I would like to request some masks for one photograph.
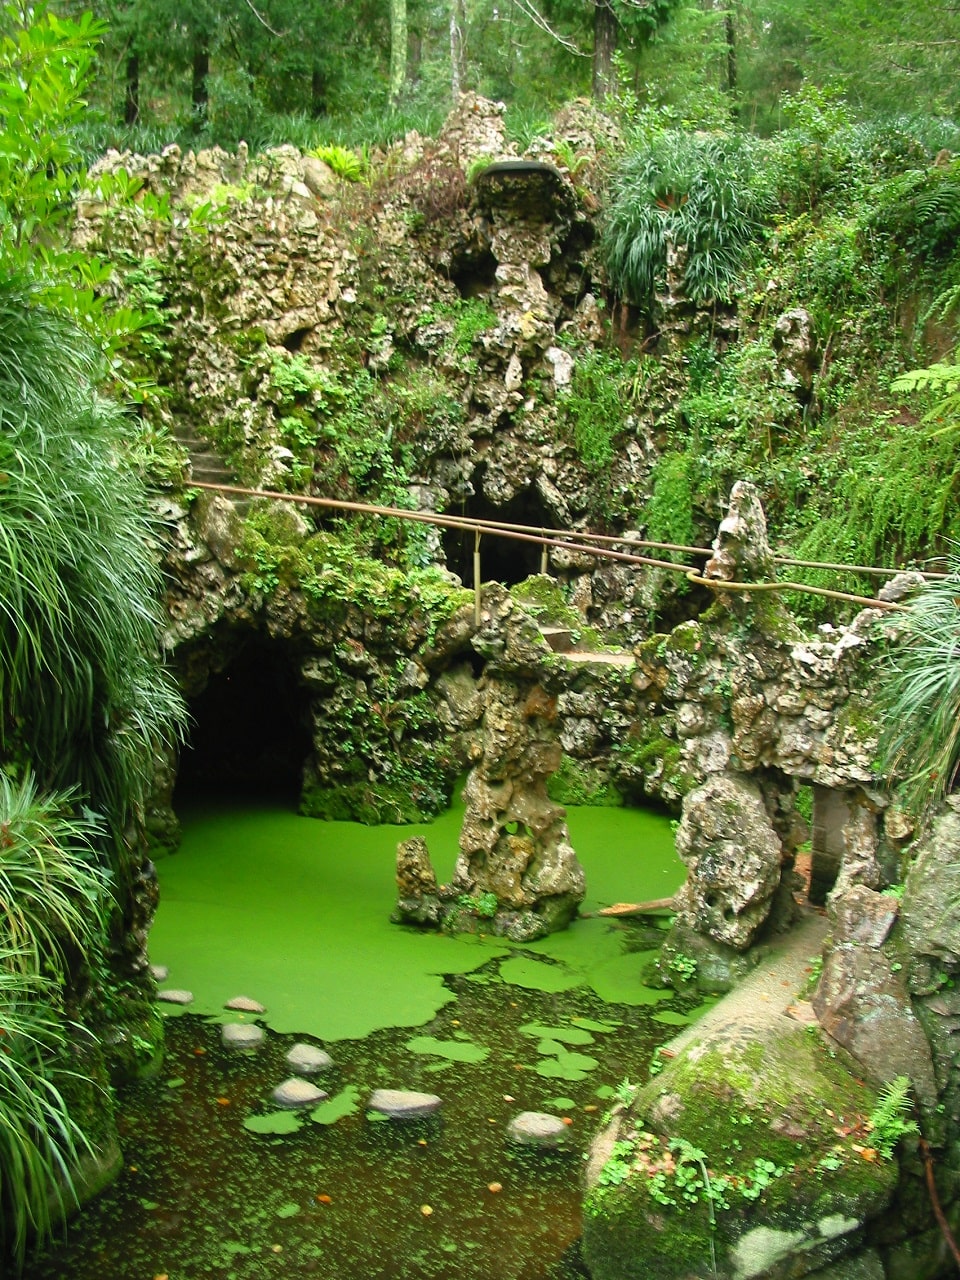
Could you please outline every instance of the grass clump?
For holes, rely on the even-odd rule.
[[[80,1078],[68,1063],[68,1023],[63,1019],[67,972],[101,950],[111,903],[108,876],[96,866],[93,842],[102,832],[94,819],[75,817],[74,797],[67,794],[39,796],[34,778],[28,774],[18,783],[0,771],[0,1035],[4,1049],[0,1056],[0,1257],[7,1255],[19,1275],[31,1237],[39,1247],[49,1239],[68,1207],[76,1203],[74,1180],[81,1158],[94,1146],[73,1117],[65,1095]]]
[[[747,138],[734,135],[692,135],[680,130],[667,130],[656,136],[632,156],[619,175],[604,233],[603,248],[612,283],[618,292],[642,308],[649,308],[666,272],[668,249],[684,250],[686,259],[682,269],[685,290],[691,299],[702,303],[729,298],[749,248],[760,234],[770,202],[755,177],[754,147]]]

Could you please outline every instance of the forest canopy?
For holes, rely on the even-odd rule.
[[[397,0],[126,0],[54,0],[57,13],[76,18],[88,11],[106,25],[85,126],[90,153],[123,143],[123,127],[139,131],[141,151],[166,141],[248,144],[384,141],[414,127],[435,128],[457,91],[470,90],[507,103],[519,129],[533,129],[556,105],[578,95],[617,99],[631,109],[651,108],[678,124],[713,127],[733,123],[765,134],[784,125],[783,97],[804,85],[843,94],[858,116],[917,114],[949,117],[956,113],[958,89],[954,72],[960,17],[955,7],[902,0],[879,7],[864,0],[741,0],[724,6],[713,0]],[[11,5],[7,23],[20,12]]]

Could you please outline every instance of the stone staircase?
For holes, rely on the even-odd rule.
[[[179,423],[174,427],[173,435],[179,445],[188,452],[190,467],[190,478],[194,481],[209,484],[237,485],[239,481],[234,472],[230,469],[214,446],[208,441],[200,437],[186,424]],[[226,499],[232,502],[239,514],[246,514],[252,503],[252,499],[229,494],[222,494]]]

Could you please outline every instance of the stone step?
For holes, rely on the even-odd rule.
[[[551,626],[540,626],[540,631],[546,641],[548,646],[553,652],[562,653],[569,652],[573,645],[573,633],[571,628]]]

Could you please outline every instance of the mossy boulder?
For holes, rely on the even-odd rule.
[[[854,1250],[862,1239],[864,1226],[888,1205],[898,1179],[896,1162],[882,1159],[871,1143],[869,1118],[878,1101],[874,1092],[854,1078],[841,1057],[829,1052],[818,1033],[801,1025],[763,1024],[752,1027],[740,1020],[689,1040],[681,1052],[626,1105],[620,1105],[595,1145],[589,1169],[582,1245],[593,1280],[690,1280],[691,1276],[727,1280],[792,1280]]]

